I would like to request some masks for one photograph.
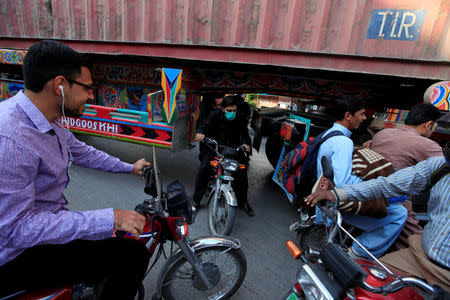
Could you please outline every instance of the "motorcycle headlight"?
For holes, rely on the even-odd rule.
[[[223,166],[224,170],[232,172],[235,172],[239,167],[239,163],[235,161],[231,161],[226,160],[228,161],[224,161]]]
[[[332,282],[332,280],[325,271],[326,270],[316,268],[317,265],[313,266],[307,265],[309,264],[304,264],[302,268],[298,274],[298,281],[304,293],[306,299],[317,300],[329,300],[336,299],[342,291],[342,288],[338,287],[336,282]],[[312,266],[314,269],[313,271]]]

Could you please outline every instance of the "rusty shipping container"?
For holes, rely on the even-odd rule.
[[[0,1],[0,48],[27,49],[35,40],[47,38],[62,40],[79,51],[95,53],[123,54],[222,62],[231,62],[301,68],[387,75],[428,79],[441,79],[446,80],[450,78],[450,0],[213,0],[15,0],[11,1]]]

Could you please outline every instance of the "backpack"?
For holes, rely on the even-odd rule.
[[[450,166],[449,166],[445,163],[440,167],[434,171],[430,178],[430,181],[422,192],[415,194],[414,193],[411,197],[411,201],[414,205],[414,209],[417,211],[426,211],[429,198],[430,194],[430,191],[434,185],[446,175],[450,172]]]
[[[293,195],[294,199],[297,199],[305,197],[310,194],[313,187],[317,179],[317,172],[316,163],[320,145],[328,139],[335,136],[345,135],[341,132],[336,130],[329,133],[324,137],[325,132],[316,137],[310,137],[306,140],[299,143],[296,148],[287,153],[284,162],[281,167],[281,177],[283,185],[287,191]]]
[[[450,173],[450,166],[447,164],[445,163],[439,168],[431,175],[430,182],[431,183],[427,184],[426,190],[429,192],[434,185],[438,182],[445,176]]]

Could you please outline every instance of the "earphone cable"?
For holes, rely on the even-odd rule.
[[[64,131],[65,137],[66,137],[65,141],[69,156],[68,177],[69,181],[70,181],[70,168],[72,164],[73,160],[73,158],[68,141],[68,136],[66,132]],[[65,115],[64,107],[65,101],[65,97],[64,92],[62,86],[60,86],[60,89],[62,93],[62,99],[63,97],[62,106],[63,123],[63,127],[65,122],[66,128],[68,131],[69,129],[68,120]],[[64,126],[63,129],[64,130]]]

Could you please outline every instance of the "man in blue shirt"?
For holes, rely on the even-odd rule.
[[[317,174],[319,178],[323,172],[321,165],[321,160],[323,156],[330,157],[334,173],[334,182],[337,188],[347,185],[351,185],[363,181],[360,177],[352,174],[353,141],[350,138],[353,130],[357,129],[366,118],[365,114],[364,103],[358,99],[350,98],[339,101],[335,110],[337,120],[331,128],[325,132],[324,137],[329,133],[336,131],[340,131],[343,135],[335,136],[328,139],[320,146],[317,161]],[[387,207],[387,216],[382,218],[376,218],[365,216],[346,214],[344,216],[344,221],[364,231],[357,239],[360,243],[370,251],[374,256],[379,257],[390,247],[400,233],[407,218],[407,212],[405,208],[396,202]],[[369,257],[355,242],[350,249],[350,254],[354,257]],[[320,223],[322,219],[320,210],[316,209],[316,221]]]

